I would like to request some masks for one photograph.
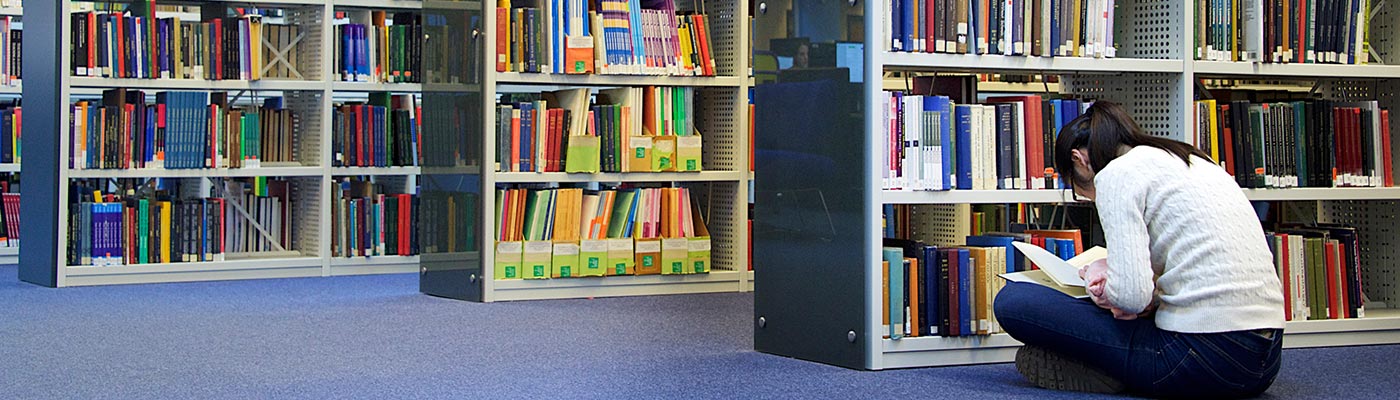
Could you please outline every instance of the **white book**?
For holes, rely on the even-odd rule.
[[[997,187],[997,163],[999,151],[997,145],[997,115],[995,106],[983,105],[983,143],[981,161],[983,165],[984,181],[984,190],[995,190]]]
[[[943,171],[942,158],[943,147],[944,145],[941,141],[939,129],[941,124],[941,115],[936,112],[925,112],[927,120],[925,134],[925,146],[926,150],[925,165],[925,175],[928,180],[927,189],[932,190],[941,190],[943,187],[943,182],[946,175]]]
[[[1304,291],[1306,287],[1305,282],[1306,259],[1305,242],[1303,235],[1289,235],[1289,265],[1290,283],[1288,291],[1292,305],[1292,319],[1297,320],[1303,320],[1307,318],[1306,296]]]
[[[1078,274],[1080,269],[1097,260],[1106,259],[1107,251],[1102,247],[1093,247],[1068,260],[1063,260],[1043,248],[1025,242],[1013,242],[1014,247],[1031,262],[1035,264],[1039,269],[1019,272],[1000,274],[1006,281],[1033,283],[1048,287],[1075,298],[1088,298],[1086,283]]]
[[[903,133],[899,143],[903,147],[900,174],[902,189],[909,190],[917,190],[917,170],[918,164],[917,155],[918,139],[917,122],[915,108],[917,96],[907,95],[902,98],[902,104],[904,108],[903,117]]]
[[[1013,117],[1014,121],[1013,143],[1017,144],[1015,149],[1016,155],[1016,170],[1014,176],[1013,188],[1018,189],[1026,189],[1030,187],[1028,172],[1026,149],[1030,144],[1026,142],[1026,116],[1025,103],[1017,101],[1012,103],[1014,107],[1014,113]]]
[[[1003,55],[1007,55],[1018,54],[1016,41],[1014,43],[1014,30],[1012,29],[1014,18],[1014,4],[1013,0],[1002,0],[1004,3],[1001,16],[1002,20],[1000,33],[1001,49]],[[991,16],[988,18],[995,18],[998,16]]]
[[[1263,53],[1264,49],[1263,38],[1264,27],[1263,22],[1263,0],[1241,0],[1241,17],[1243,21],[1242,55],[1243,61],[1263,62]]]

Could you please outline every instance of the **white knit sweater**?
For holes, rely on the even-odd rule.
[[[1136,313],[1145,309],[1154,297],[1154,276],[1159,303],[1155,323],[1160,329],[1186,333],[1204,333],[1284,327],[1282,287],[1273,266],[1273,258],[1255,212],[1234,179],[1218,166],[1193,155],[1190,166],[1166,151],[1147,146],[1137,146],[1111,162],[1094,176],[1097,209],[1104,232],[1109,256],[1105,289],[1108,300],[1124,311]]]

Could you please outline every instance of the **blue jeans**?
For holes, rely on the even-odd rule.
[[[1109,311],[1100,308],[1087,300],[1075,299],[1048,288],[1034,284],[1009,282],[994,300],[994,312],[1003,329],[1014,338],[1025,344],[1044,348],[1095,367],[1124,383],[1132,393],[1153,397],[1194,397],[1199,398],[1250,397],[1260,394],[1270,386],[1279,371],[1283,330],[1275,329],[1202,334],[1177,333],[1158,328],[1150,316],[1128,321],[1114,319]]]

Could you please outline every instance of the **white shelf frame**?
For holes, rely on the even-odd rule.
[[[490,68],[479,88],[489,96],[500,92],[556,90],[560,88],[636,86],[684,86],[705,89],[734,89],[734,98],[729,117],[737,131],[732,147],[734,168],[741,168],[745,171],[708,170],[696,173],[609,173],[593,174],[481,172],[483,188],[493,191],[497,184],[514,183],[651,182],[691,182],[736,183],[733,197],[716,200],[746,205],[751,174],[747,170],[749,150],[747,137],[748,115],[747,94],[753,80],[739,76],[685,77],[633,75],[568,75],[536,73],[497,72]],[[678,276],[658,275],[555,279],[523,281],[494,279],[494,251],[483,251],[479,258],[482,268],[482,302],[521,300],[748,291],[751,274],[746,272],[748,238],[745,215],[737,213],[728,221],[708,221],[712,233],[722,226],[729,226],[734,247],[727,256],[734,265],[715,268],[708,274]],[[495,154],[495,101],[483,102],[481,128],[485,135],[482,151],[488,158]],[[747,39],[733,43],[735,74],[743,74],[748,64],[749,51]],[[707,4],[707,11],[715,16],[719,7],[733,7],[734,15],[746,15],[750,0],[735,0],[731,2]],[[495,54],[495,29],[484,29],[485,36],[483,54]],[[479,203],[484,216],[490,218],[494,205],[494,195],[482,195]],[[749,37],[749,23],[735,23],[736,37]],[[495,12],[485,12],[481,26],[496,27]],[[482,249],[494,249],[494,240],[482,238]],[[712,253],[712,261],[721,259],[720,255]],[[452,3],[430,2],[433,6]],[[712,38],[720,37],[712,32]]]
[[[1183,61],[1178,59],[1093,58],[1079,57],[1035,57],[933,53],[889,52],[882,52],[883,66],[906,70],[936,70],[978,72],[1039,72],[1057,74],[1091,73],[1104,74],[1143,73],[1181,73],[1183,69]]]

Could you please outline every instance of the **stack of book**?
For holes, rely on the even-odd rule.
[[[306,35],[297,26],[266,24],[261,14],[269,10],[234,8],[230,10],[250,12],[236,17],[211,18],[205,21],[181,21],[179,17],[159,18],[148,9],[131,12],[108,12],[84,11],[71,14],[70,55],[73,75],[89,77],[155,79],[254,80],[266,78],[303,79],[294,61],[296,56]]]
[[[368,102],[339,104],[332,110],[332,165],[339,167],[367,167],[418,166],[420,159],[422,110],[416,95],[394,95],[384,92],[370,93]]]
[[[970,54],[992,54],[1026,56],[1066,56],[1103,58],[1115,56],[1114,27],[1116,0],[895,0],[887,2],[888,12],[883,27],[891,51]]]
[[[1274,263],[1284,289],[1284,310],[1286,319],[1295,321],[1329,319],[1360,318],[1365,316],[1362,275],[1360,265],[1361,242],[1357,230],[1350,226],[1330,224],[1288,225],[1272,232],[1267,232],[1270,248],[1274,256]]]
[[[701,159],[702,142],[697,128],[694,87],[629,87],[602,90],[591,104],[589,89],[574,89],[548,93],[503,96],[497,110],[497,163],[500,172],[697,172],[702,170]]]
[[[1017,251],[1011,243],[1018,242],[1031,243],[1051,251],[1063,259],[1070,259],[1083,251],[1078,230],[1029,230],[1019,233],[992,233],[966,237],[965,243],[950,245],[935,245],[904,239],[884,239],[882,268],[883,306],[883,325],[888,328],[887,338],[934,336],[950,337],[994,334],[1003,332],[992,311],[993,299],[1007,282],[998,275],[1030,270],[1037,268]],[[1046,245],[1046,238],[1062,242],[1065,246]]]
[[[100,101],[77,101],[71,107],[69,168],[78,169],[120,169],[143,168],[192,169],[205,168],[254,168],[263,164],[294,162],[292,143],[298,116],[284,107],[281,97],[266,98],[259,107],[231,105],[226,92],[157,92],[153,103],[148,103],[145,92],[120,88],[104,91]]]
[[[1222,61],[1245,61],[1275,63],[1314,63],[1367,64],[1371,55],[1369,26],[1374,10],[1380,3],[1369,0],[1195,0],[1195,24],[1193,35],[1196,45],[1195,58],[1199,60]]]
[[[13,16],[0,16],[0,85],[7,86],[20,86],[21,82],[22,60],[22,30],[13,28],[16,24]]]
[[[534,72],[564,74],[612,74],[647,75],[715,76],[716,70],[709,32],[707,15],[679,13],[674,0],[604,0],[596,2],[577,0],[499,0],[496,11],[496,72]]]
[[[1200,148],[1209,154],[1237,179],[1241,187],[1253,188],[1276,187],[1393,187],[1390,123],[1390,111],[1379,107],[1377,101],[1344,102],[1317,100],[1262,103],[1243,101],[1220,102],[1215,100],[1196,101],[1195,135]]]
[[[347,179],[338,183],[336,195],[332,204],[332,241],[331,250],[334,257],[404,256],[418,254],[418,235],[415,228],[419,208],[417,196],[406,193],[387,193],[381,185],[358,179]]]
[[[1058,128],[1081,114],[1091,103],[1077,99],[1044,99],[1038,96],[990,97],[987,104],[955,104],[947,96],[919,96],[887,91],[881,104],[885,111],[883,123],[886,140],[882,188],[886,190],[939,190],[1050,189],[1059,188],[1053,166],[1053,146]]]
[[[390,19],[385,11],[368,11],[369,23],[351,23],[349,19],[338,19],[333,40],[336,80],[348,82],[404,83],[421,83],[421,68],[422,50],[418,38],[423,36],[421,17],[416,13],[395,13]]]
[[[290,196],[290,181],[260,177],[224,180],[221,189],[229,217],[226,218],[225,249],[228,253],[250,253],[291,250],[293,234],[295,227],[290,218],[293,207]]]
[[[495,233],[496,279],[536,279],[592,276],[708,273],[710,262],[710,239],[700,211],[687,188],[641,188],[593,191],[570,188],[556,189],[499,189],[496,194]]]
[[[179,183],[170,180],[167,188],[153,188],[130,181],[121,182],[114,188],[106,181],[73,180],[70,187],[69,218],[67,259],[70,265],[112,266],[123,265],[223,261],[226,251],[225,235],[228,218],[225,199],[220,197],[180,197]]]
[[[0,164],[17,164],[21,163],[22,112],[22,107],[16,104],[0,106]]]

